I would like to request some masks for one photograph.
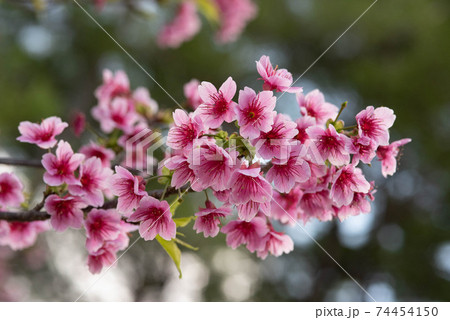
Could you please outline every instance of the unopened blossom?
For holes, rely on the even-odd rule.
[[[368,193],[370,188],[370,184],[364,177],[361,169],[357,168],[350,164],[342,168],[335,173],[332,180],[332,185],[330,193],[330,197],[333,201],[336,206],[339,207],[344,205],[348,205],[352,202],[353,198],[355,192]]]
[[[210,187],[214,190],[218,191],[227,189],[231,177],[237,166],[236,151],[231,151],[229,152],[221,147],[217,146],[213,141],[201,139],[203,140],[197,140],[192,150],[192,154],[189,159],[189,166],[193,171],[199,183],[204,188]]]
[[[353,156],[352,163],[357,164],[359,160],[366,164],[370,164],[376,154],[376,146],[374,142],[370,138],[366,137],[352,137],[351,144],[349,144],[349,151]]]
[[[272,186],[260,175],[261,170],[259,167],[253,168],[246,168],[244,167],[235,171],[230,181],[231,194],[230,195],[231,202],[235,204],[244,204],[251,200],[255,202],[264,203],[270,201],[272,196]]]
[[[130,85],[128,77],[124,71],[120,70],[114,73],[106,68],[103,72],[103,84],[95,90],[95,95],[99,101],[100,105],[106,105],[110,103],[115,97],[124,97],[130,95]]]
[[[23,189],[23,185],[16,175],[12,173],[5,173],[0,173],[0,208],[5,207],[19,207],[22,202],[24,202]]]
[[[84,113],[79,111],[77,111],[73,117],[71,124],[73,131],[76,137],[79,138],[84,131],[86,127],[86,117]]]
[[[159,106],[158,108],[158,103],[153,99],[151,97],[149,92],[147,88],[142,87],[138,87],[132,94],[132,98],[135,105],[135,107],[136,111],[145,116],[150,116],[154,115],[158,112]]]
[[[51,186],[58,186],[64,183],[76,185],[80,184],[79,180],[75,177],[74,172],[85,158],[84,154],[74,153],[69,143],[61,140],[58,144],[56,151],[56,155],[49,153],[44,154],[41,162],[46,171],[43,177],[45,183]]]
[[[83,208],[86,208],[87,205],[81,198],[68,195],[63,197],[54,194],[46,198],[44,207],[47,212],[51,217],[50,222],[53,228],[57,231],[61,232],[65,230],[70,227],[78,229],[82,227],[83,223]]]
[[[274,96],[272,91],[263,91],[257,94],[256,94],[254,90],[246,86],[244,90],[240,90],[238,99],[239,103],[236,108],[237,119],[240,127],[240,135],[245,138],[252,139],[258,138],[261,132],[269,132],[272,127],[276,113],[274,110],[276,102],[276,97]]]
[[[122,97],[116,97],[108,104],[101,104],[92,109],[92,114],[95,119],[100,122],[100,125],[103,132],[107,133],[111,133],[115,129],[119,129],[126,133],[132,131],[134,125],[138,119],[138,115],[137,114],[132,100]]]
[[[276,257],[280,256],[284,253],[286,254],[294,250],[294,244],[291,238],[287,235],[281,232],[277,232],[270,226],[270,230],[266,237],[266,243],[264,249],[257,251],[257,256],[262,259],[264,259],[270,254]]]
[[[257,12],[257,6],[250,0],[215,0],[219,11],[219,19],[220,27],[216,37],[220,43],[234,42],[241,33],[249,21],[255,17]]]
[[[110,149],[106,148],[101,145],[97,144],[93,142],[91,142],[87,145],[82,146],[79,150],[80,153],[85,155],[86,157],[87,158],[96,157],[100,159],[103,166],[108,168],[111,167],[111,161],[114,159],[115,155],[114,151]]]
[[[178,6],[176,14],[173,20],[164,26],[159,33],[157,38],[157,42],[160,47],[164,48],[168,47],[173,48],[179,47],[182,43],[191,39],[199,32],[201,25],[201,21],[198,16],[196,6],[194,1],[183,1]]]
[[[68,189],[71,194],[82,197],[85,202],[89,205],[96,207],[102,206],[104,202],[104,196],[103,191],[109,189],[109,180],[113,173],[111,169],[103,166],[101,160],[96,157],[88,158],[80,167],[79,174],[79,183],[73,185],[69,185]]]
[[[88,214],[87,218],[84,222],[87,237],[86,244],[86,249],[90,252],[94,252],[101,248],[105,241],[111,240],[115,240],[118,236],[120,232],[120,224],[121,218],[117,211],[113,209],[103,210],[105,209],[92,209]]]
[[[332,203],[329,195],[329,191],[326,189],[319,191],[312,191],[304,192],[300,201],[300,207],[301,211],[300,218],[304,223],[308,222],[311,218],[315,218],[321,221],[328,221],[333,218]]]
[[[305,182],[310,178],[311,174],[309,163],[302,158],[299,154],[300,150],[296,145],[289,154],[288,158],[281,160],[276,158],[272,159],[272,166],[267,173],[266,176],[267,181],[273,183],[275,188],[280,192],[287,193],[291,191],[294,186],[296,182]]]
[[[172,215],[170,211],[170,207],[167,201],[160,201],[150,196],[146,196],[141,201],[138,208],[136,210],[128,219],[129,222],[140,222],[139,232],[142,238],[146,240],[153,240],[158,235],[164,239],[169,241],[176,236],[176,225],[172,218]]]
[[[167,141],[167,145],[173,149],[179,149],[190,148],[195,140],[200,137],[203,131],[203,125],[201,120],[199,116],[194,114],[188,115],[184,110],[178,109],[173,113],[174,125],[170,129],[168,134]]]
[[[136,208],[143,197],[147,195],[147,193],[145,190],[145,182],[141,176],[135,176],[128,171],[124,168],[120,166],[115,167],[116,174],[113,175],[110,180],[110,184],[111,190],[114,195],[118,196],[118,201],[117,210],[123,214],[128,215],[132,210]]]
[[[198,233],[203,232],[205,238],[209,237],[213,237],[217,236],[220,230],[219,224],[221,218],[231,215],[231,207],[223,206],[219,208],[215,208],[217,207],[209,200],[205,202],[205,208],[199,208],[199,212],[195,213],[196,219],[193,228]]]
[[[316,125],[316,121],[315,118],[306,115],[296,120],[297,127],[296,128],[298,132],[296,136],[294,138],[299,141],[303,144],[309,139],[309,135],[306,133],[306,129],[315,125]]]
[[[359,136],[363,137],[367,137],[371,139],[377,145],[385,146],[389,144],[389,129],[393,124],[396,118],[393,110],[386,107],[381,107],[374,109],[374,106],[369,106],[364,110],[360,111],[356,116],[357,123]]]
[[[275,90],[278,92],[286,92],[297,93],[302,92],[302,87],[292,87],[293,81],[292,74],[285,69],[278,69],[278,66],[274,69],[272,65],[268,56],[263,55],[258,62],[256,60],[256,64],[258,72],[264,81],[263,88],[265,90]]]
[[[303,116],[310,116],[316,119],[317,125],[325,125],[326,121],[330,119],[335,120],[339,110],[336,106],[325,101],[324,95],[317,89],[312,91],[305,95],[301,93],[297,94],[297,101],[300,108],[300,111]]]
[[[9,246],[12,250],[21,250],[27,248],[31,246],[36,242],[38,234],[48,230],[49,228],[47,221],[43,221],[21,222],[15,221],[13,222],[8,222],[8,231],[0,241],[2,243]]]
[[[376,151],[377,158],[381,161],[382,167],[382,173],[385,178],[389,175],[393,175],[396,171],[397,165],[397,157],[399,153],[400,147],[412,141],[410,140],[412,139],[406,138],[393,142],[387,146],[379,146]]]
[[[216,87],[212,83],[203,81],[198,88],[198,93],[202,100],[202,102],[195,112],[200,115],[205,126],[212,129],[215,129],[222,125],[223,121],[230,123],[236,119],[235,109],[236,103],[231,100],[234,98],[236,91],[236,84],[230,76],[217,91]]]
[[[231,221],[221,229],[221,232],[227,235],[226,238],[227,245],[234,249],[243,244],[245,244],[247,248],[250,252],[259,251],[264,250],[267,239],[265,237],[269,231],[265,219],[258,217],[254,217],[250,222],[238,220]]]
[[[337,166],[347,165],[350,161],[350,156],[348,151],[350,147],[351,141],[348,137],[343,134],[337,132],[333,125],[329,124],[328,128],[324,129],[319,126],[314,126],[307,129],[306,128],[306,132],[313,141],[319,153],[322,158],[322,162],[328,159],[331,164]]]
[[[57,144],[57,140],[54,138],[58,135],[61,134],[68,125],[67,123],[62,121],[59,117],[50,117],[45,119],[39,124],[26,121],[21,122],[18,129],[21,134],[17,139],[18,141],[34,144],[38,146],[43,149],[47,149],[52,148]]]
[[[302,211],[299,206],[299,202],[303,194],[303,190],[298,186],[296,186],[288,193],[273,192],[273,197],[271,203],[271,212],[270,217],[281,222],[281,223],[286,224],[294,225],[297,220],[299,220]]]
[[[191,79],[190,81],[185,84],[184,83],[183,89],[184,95],[187,100],[187,104],[195,110],[196,110],[198,106],[202,103],[202,100],[199,94],[198,90],[199,84],[200,86],[200,81],[196,79]]]
[[[258,155],[265,159],[271,159],[274,157],[281,159],[285,159],[288,157],[291,147],[294,143],[293,139],[298,133],[296,122],[291,121],[289,117],[280,113],[274,117],[274,122],[269,132],[261,132],[259,137],[251,141],[256,148]]]

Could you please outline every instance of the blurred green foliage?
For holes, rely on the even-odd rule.
[[[446,0],[389,1],[379,0],[298,82],[307,91],[318,86],[336,105],[348,99],[349,107],[343,119],[348,119],[367,105],[385,105],[395,110],[397,120],[391,133],[392,140],[410,136],[414,141],[405,148],[397,175],[385,181],[375,176],[378,188],[375,215],[360,245],[343,233],[339,223],[327,223],[324,231],[317,236],[319,242],[362,286],[381,299],[412,300],[450,300],[450,270],[438,267],[450,261],[449,253],[437,260],[439,247],[450,242],[450,172],[449,168],[450,98],[450,2]],[[38,14],[10,2],[2,2],[0,6],[0,135],[2,146],[13,149],[21,147],[32,156],[38,155],[34,149],[19,145],[15,140],[18,123],[23,120],[37,121],[55,113],[68,121],[74,109],[88,111],[95,103],[93,91],[100,82],[102,68],[123,69],[128,73],[133,87],[146,85],[162,108],[175,108],[173,101],[126,56],[78,7],[69,3],[62,5],[53,4]],[[182,85],[192,78],[210,81],[219,86],[230,74],[240,86],[260,86],[254,63],[262,54],[270,55],[273,63],[289,69],[297,77],[344,32],[347,28],[372,2],[341,0],[259,0],[259,14],[236,43],[220,46],[214,43],[211,26],[205,20],[201,33],[179,49],[162,51],[155,46],[154,36],[159,22],[146,20],[123,10],[118,6],[108,6],[101,12],[89,9],[95,17],[176,100],[183,101]],[[217,266],[217,252],[225,247],[223,235],[208,241],[185,228],[189,243],[201,249],[197,253],[208,269],[209,280],[204,289],[202,299],[210,301],[243,299],[259,301],[282,300],[370,300],[327,255],[313,243],[305,244],[298,242],[294,253],[276,259],[270,256],[265,262],[241,263],[243,274],[257,279],[246,296],[227,294],[225,288],[232,277]],[[147,299],[146,292],[163,288],[170,262],[158,265],[152,257],[162,254],[156,244],[140,242],[128,255],[135,265],[133,273],[139,285],[134,286],[134,300]],[[30,29],[51,37],[50,47],[37,54],[28,48]],[[187,217],[200,205],[203,198],[190,195],[179,208]],[[299,114],[288,95],[279,100],[278,105],[296,118]],[[26,274],[30,281],[43,281],[32,270]],[[68,299],[55,294],[47,291],[46,299]],[[240,250],[245,259],[253,257],[244,250]],[[303,232],[297,228],[290,234]]]

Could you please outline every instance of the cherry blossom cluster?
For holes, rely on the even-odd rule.
[[[165,24],[158,33],[157,44],[162,48],[174,48],[179,47],[182,43],[190,40],[200,31],[202,22],[199,14],[201,14],[218,26],[216,36],[216,40],[220,43],[227,43],[235,41],[243,31],[249,21],[256,17],[257,11],[257,7],[252,0],[185,0],[177,2],[172,19]],[[108,0],[93,0],[98,9],[102,9]],[[135,11],[139,10],[132,1],[127,4],[132,7]],[[165,3],[161,1],[160,5],[161,9]]]
[[[69,228],[85,229],[88,269],[94,274],[114,264],[118,252],[128,247],[130,234],[136,230],[144,240],[157,240],[175,261],[178,245],[191,246],[178,238],[178,229],[187,227],[193,221],[192,228],[206,238],[226,234],[226,244],[234,249],[242,245],[262,259],[269,255],[278,256],[293,250],[293,241],[286,232],[286,227],[316,219],[322,221],[341,220],[370,211],[375,191],[373,181],[368,181],[361,168],[379,160],[384,178],[395,173],[400,147],[412,140],[404,139],[389,143],[389,130],[397,117],[390,108],[368,106],[356,115],[354,124],[347,126],[339,118],[347,103],[338,107],[326,101],[319,89],[304,94],[302,88],[294,86],[292,74],[285,69],[274,68],[268,56],[263,56],[255,64],[263,84],[260,92],[246,86],[238,92],[236,83],[230,76],[218,89],[211,82],[192,80],[184,86],[187,110],[177,109],[171,114],[160,110],[147,89],[140,87],[132,91],[127,75],[122,71],[104,71],[102,85],[94,91],[98,103],[92,110],[92,117],[99,122],[100,132],[90,126],[82,114],[70,126],[77,136],[86,136],[91,132],[96,133],[75,152],[69,142],[56,139],[69,125],[57,117],[46,118],[40,123],[22,122],[19,126],[19,141],[33,144],[45,151],[41,162],[44,169],[43,181],[46,187],[43,202],[34,210],[46,209],[53,229],[61,233]],[[38,234],[50,228],[45,221],[0,221],[0,243],[15,249],[23,249],[33,244]],[[1,173],[0,178],[0,210],[26,210],[30,205],[24,198],[23,185],[13,173]],[[162,130],[160,126],[169,125],[167,137],[158,138],[165,141],[164,159],[159,159],[153,154],[138,155],[143,150],[126,147],[127,142]],[[300,117],[294,121],[287,115],[276,111],[277,98],[285,93],[295,94]],[[205,193],[205,204],[194,213],[177,210],[181,200],[188,192]],[[152,167],[158,164],[158,173],[134,170],[142,167],[143,162]],[[150,179],[161,185],[161,189],[150,188]],[[143,146],[149,148],[153,140]],[[138,161],[127,162],[130,158]]]

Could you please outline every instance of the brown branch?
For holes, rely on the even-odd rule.
[[[0,211],[0,220],[26,222],[47,220],[51,217],[46,211],[40,211],[44,204],[45,198],[44,196],[44,200],[37,205],[33,209],[26,211],[17,212],[9,211]],[[109,209],[117,207],[117,199],[113,199],[105,202],[101,209]],[[162,197],[163,191],[162,189],[156,189],[158,190],[153,190],[147,193],[151,196],[158,199]],[[173,194],[177,194],[178,190],[172,187],[169,187],[166,192],[165,197],[166,198]],[[192,189],[185,188],[180,190],[181,193],[186,192],[192,192]],[[85,211],[90,211],[94,207],[88,207]]]
[[[33,160],[25,159],[5,158],[0,158],[0,164],[16,166],[26,166],[31,167],[42,168],[43,167],[40,160],[36,160],[32,159]]]

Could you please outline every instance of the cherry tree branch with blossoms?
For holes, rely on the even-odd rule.
[[[80,114],[70,123],[75,135],[90,138],[75,152],[68,141],[55,139],[70,125],[58,117],[49,117],[36,124],[25,120],[19,124],[19,141],[32,144],[46,151],[39,163],[32,160],[0,159],[3,164],[39,167],[44,168],[43,181],[46,187],[42,201],[30,210],[30,202],[24,198],[22,182],[11,172],[0,173],[0,243],[17,250],[31,246],[39,233],[52,229],[60,233],[70,228],[85,230],[88,268],[94,274],[116,263],[117,253],[128,248],[130,235],[136,230],[145,241],[157,240],[180,269],[180,246],[196,249],[180,238],[180,230],[193,223],[192,229],[206,238],[225,233],[227,245],[234,249],[242,245],[262,259],[269,255],[278,256],[294,250],[293,240],[284,231],[298,222],[340,220],[370,212],[375,193],[374,182],[366,179],[361,166],[371,164],[375,159],[381,162],[381,172],[384,177],[395,174],[400,148],[412,140],[404,139],[390,143],[390,130],[396,118],[393,110],[386,107],[367,106],[355,116],[356,124],[346,125],[339,118],[348,103],[343,103],[340,108],[326,101],[324,95],[317,89],[305,94],[301,87],[292,87],[292,74],[285,69],[273,67],[269,57],[263,56],[255,64],[263,83],[261,92],[246,86],[240,90],[236,101],[237,83],[230,77],[218,88],[211,83],[194,79],[184,85],[185,107],[191,110],[177,109],[172,113],[161,110],[146,88],[131,89],[128,77],[123,71],[104,71],[102,85],[95,90],[97,104],[92,110],[92,116],[99,124],[101,133],[88,136],[85,116]],[[295,94],[301,117],[295,120],[276,111],[277,92]],[[205,203],[195,213],[177,210],[186,192],[205,194]],[[163,136],[159,124],[170,125],[167,137]],[[178,198],[169,202],[170,196],[176,194]]]

